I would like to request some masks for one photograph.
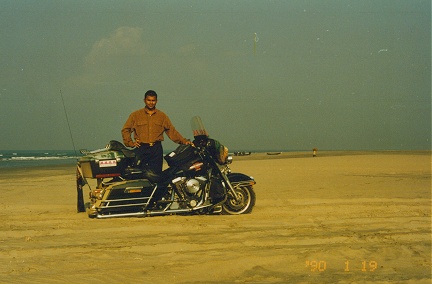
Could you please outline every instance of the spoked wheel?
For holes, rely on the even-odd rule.
[[[227,200],[223,203],[222,208],[222,213],[232,215],[247,214],[252,212],[253,207],[255,204],[256,197],[254,192],[251,186],[239,186],[234,189],[238,197],[237,201],[233,196],[229,195],[228,196]]]

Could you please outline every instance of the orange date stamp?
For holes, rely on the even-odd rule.
[[[338,266],[346,272],[354,271],[369,272],[373,272],[377,270],[378,269],[378,265],[377,261],[373,260],[369,260],[355,261],[345,260],[343,268],[341,267],[343,266]],[[326,271],[329,267],[326,261],[322,260],[306,260],[305,265],[306,268],[313,272],[322,272]]]

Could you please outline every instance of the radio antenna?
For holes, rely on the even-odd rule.
[[[72,133],[68,117],[64,101],[61,89],[60,88],[60,93],[62,101],[62,103],[66,119],[68,127],[71,140],[73,148],[75,155],[75,157],[78,157],[76,150],[76,149]]]

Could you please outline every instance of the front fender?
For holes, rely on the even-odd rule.
[[[250,183],[252,185],[256,184],[256,182],[253,177],[240,173],[228,173],[227,176],[230,182],[236,184],[234,183],[246,182]]]

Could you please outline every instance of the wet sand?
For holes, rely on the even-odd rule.
[[[88,218],[86,213],[76,213],[75,170],[73,166],[0,171],[0,219],[0,283],[271,283],[431,283],[431,152],[407,152],[319,152],[314,159],[311,153],[283,153],[279,155],[254,154],[235,158],[231,170],[252,175],[257,181],[255,189],[258,200],[252,214],[237,216],[177,216],[107,219],[101,220]]]

